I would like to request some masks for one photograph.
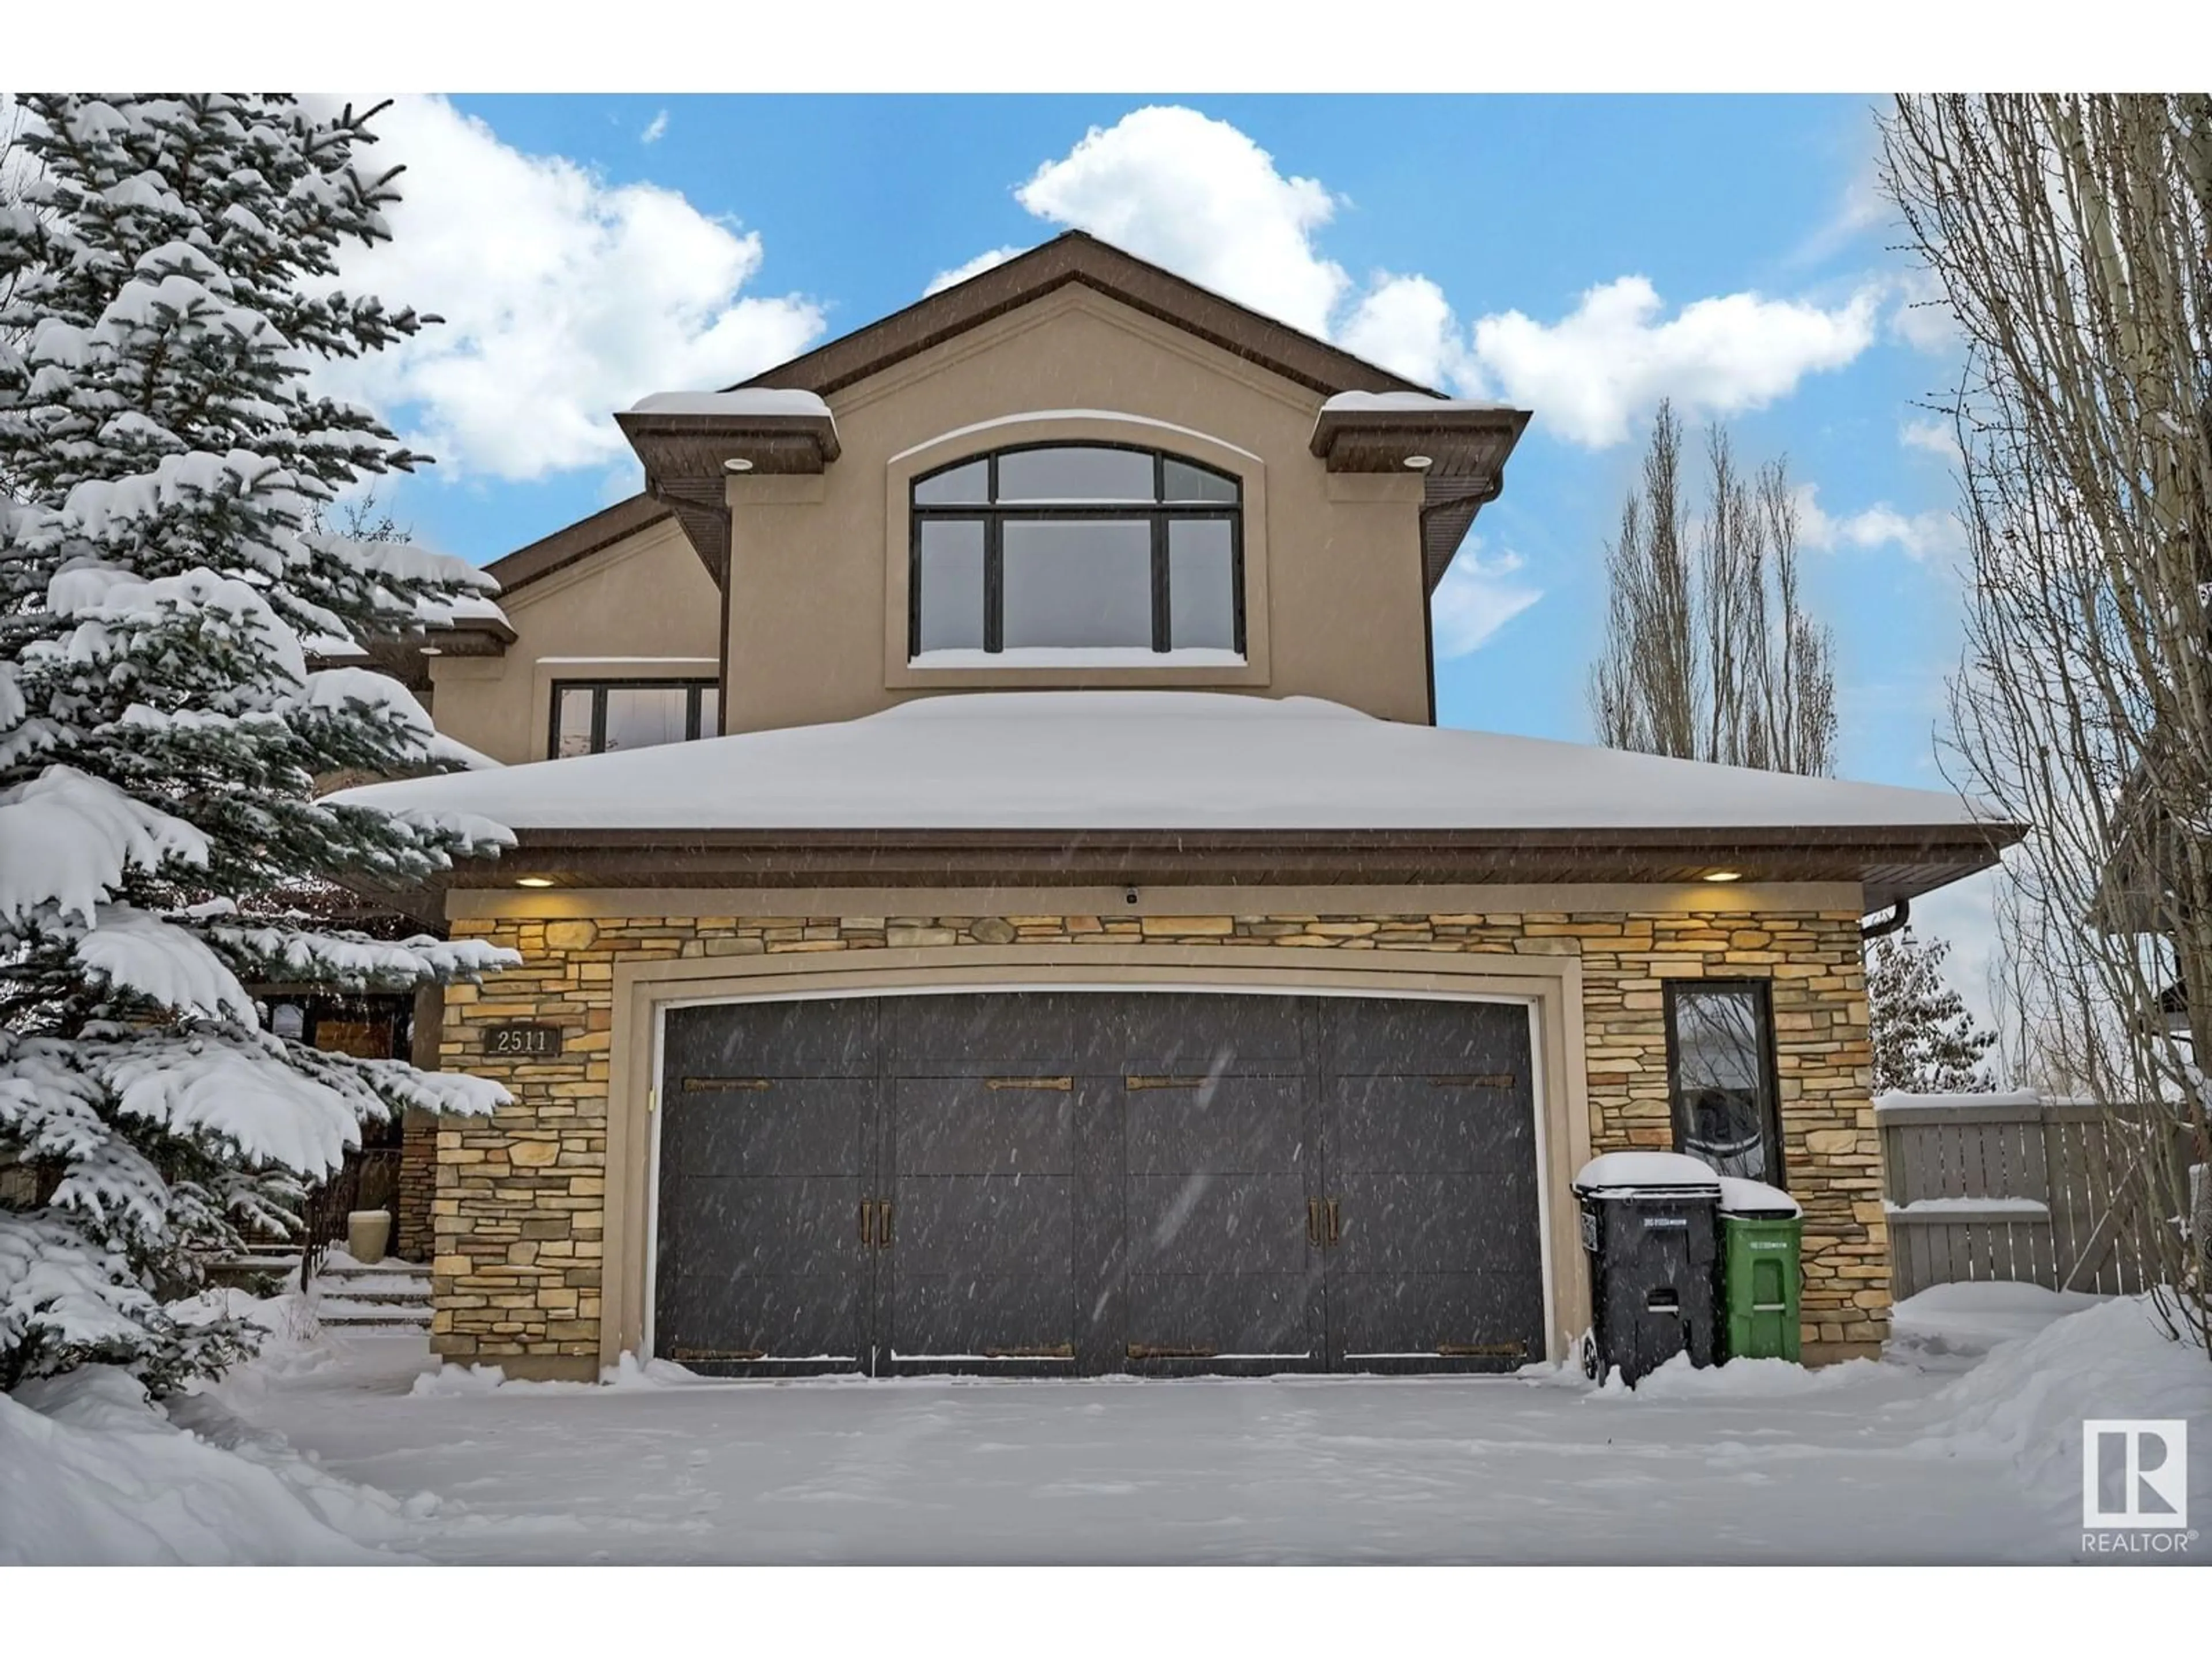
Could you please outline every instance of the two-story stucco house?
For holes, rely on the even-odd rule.
[[[435,1132],[434,1346],[520,1375],[591,1375],[626,1349],[728,1375],[1502,1370],[1571,1350],[1589,1302],[1569,1182],[1594,1151],[1672,1146],[1788,1188],[1806,1208],[1805,1343],[1816,1358],[1869,1352],[1886,1334],[1889,1293],[1861,954],[1862,919],[1987,865],[2011,835],[1948,795],[1771,775],[1435,726],[1427,603],[1531,416],[1444,398],[1088,238],[1071,234],[721,393],[658,396],[618,417],[645,465],[648,490],[497,563],[509,629],[456,630],[429,664],[439,725],[506,768],[362,789],[362,800],[488,814],[517,831],[513,851],[410,902],[522,954],[521,969],[446,998],[441,1061],[501,1079],[513,1107]]]

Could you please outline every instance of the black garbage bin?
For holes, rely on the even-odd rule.
[[[1583,1357],[1588,1374],[1601,1379],[1616,1367],[1631,1386],[1680,1352],[1698,1367],[1717,1363],[1718,1347],[1716,1298],[1717,1218],[1721,1195],[1717,1175],[1693,1158],[1664,1152],[1603,1154],[1583,1167],[1574,1182],[1591,1277],[1592,1328]]]

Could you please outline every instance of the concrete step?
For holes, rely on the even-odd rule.
[[[431,1312],[428,1301],[395,1304],[325,1295],[317,1302],[315,1310],[318,1322],[326,1327],[357,1328],[365,1327],[426,1329],[431,1322]]]
[[[321,1264],[319,1276],[343,1278],[365,1276],[407,1276],[428,1279],[430,1270],[427,1265],[390,1257],[374,1263],[359,1261],[349,1256],[333,1251]]]
[[[337,1302],[405,1308],[429,1306],[431,1298],[428,1285],[403,1287],[372,1285],[351,1285],[318,1280],[317,1291],[319,1302]]]

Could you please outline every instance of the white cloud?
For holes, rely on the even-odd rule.
[[[669,112],[664,109],[657,112],[640,135],[639,143],[650,146],[659,142],[666,133],[669,125]]]
[[[924,289],[924,297],[935,294],[1001,264],[1025,251],[1010,245],[986,251],[958,266],[939,272]]]
[[[820,307],[799,296],[753,297],[740,293],[763,262],[761,238],[700,212],[679,193],[646,183],[611,186],[566,157],[522,154],[440,98],[404,97],[379,118],[371,164],[405,163],[402,202],[387,213],[395,240],[348,254],[340,274],[343,286],[446,317],[399,348],[319,372],[331,392],[371,404],[441,460],[441,472],[529,480],[576,468],[608,466],[629,454],[611,414],[651,391],[725,385],[797,354],[823,331]]]
[[[1485,646],[1505,624],[1542,599],[1542,590],[1518,579],[1525,562],[1519,555],[1507,549],[1486,557],[1480,536],[1469,536],[1431,599],[1431,629],[1437,658],[1448,660],[1467,655]]]
[[[1948,511],[1930,510],[1908,515],[1883,502],[1841,516],[1831,515],[1819,505],[1815,484],[1800,484],[1796,493],[1800,514],[1800,533],[1805,545],[1816,550],[1870,550],[1893,546],[1917,562],[1953,555],[1964,545],[1964,534],[1956,517]]]
[[[1722,415],[1763,406],[1790,393],[1806,375],[1848,365],[1876,338],[1882,294],[1873,286],[1832,307],[1747,293],[1698,300],[1668,318],[1648,279],[1631,275],[1589,289],[1567,316],[1548,324],[1511,311],[1462,325],[1441,285],[1424,275],[1376,271],[1361,286],[1317,242],[1341,203],[1320,180],[1283,173],[1272,156],[1237,128],[1184,106],[1149,106],[1085,135],[1066,156],[1046,163],[1015,195],[1038,218],[1083,229],[1415,380],[1479,395],[1501,393],[1537,409],[1544,429],[1592,448],[1626,441],[1634,421],[1668,395],[1692,415]],[[1873,215],[1871,192],[1856,185],[1844,207],[1854,225]],[[932,283],[932,291],[995,258],[988,253]]]
[[[1916,266],[1898,276],[1893,285],[1899,300],[1889,322],[1891,332],[1912,348],[1933,356],[1951,356],[1958,354],[1961,339],[1955,316],[1950,309],[1940,278],[1923,266]]]
[[[1697,301],[1663,321],[1662,299],[1647,278],[1631,275],[1586,290],[1576,308],[1554,325],[1539,324],[1517,311],[1481,318],[1474,325],[1474,356],[1486,376],[1511,400],[1538,410],[1547,428],[1589,448],[1607,447],[1628,438],[1632,419],[1668,396],[1691,416],[1720,416],[1765,406],[1791,392],[1806,374],[1846,367],[1874,340],[1878,295],[1866,289],[1836,309],[1743,293]]]
[[[1155,106],[1135,110],[1109,129],[1092,128],[1066,157],[1045,164],[1015,195],[1024,208],[1048,222],[1083,229],[1311,334],[1327,336],[1332,315],[1352,284],[1342,267],[1318,254],[1312,238],[1334,216],[1337,199],[1316,179],[1283,176],[1270,155],[1236,127],[1185,107]]]
[[[1379,273],[1339,331],[1339,343],[1352,353],[1411,380],[1433,386],[1465,383],[1472,375],[1468,355],[1449,302],[1440,287],[1426,276],[1396,276]]]
[[[1789,264],[1801,265],[1820,263],[1857,240],[1866,231],[1894,220],[1895,210],[1882,192],[1875,156],[1871,150],[1862,158],[1829,216],[1789,255]]]
[[[1961,458],[1954,425],[1948,420],[1931,417],[1908,421],[1900,425],[1899,441],[1905,447],[1923,451],[1954,465]]]

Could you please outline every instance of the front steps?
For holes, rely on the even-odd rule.
[[[314,1315],[322,1327],[344,1329],[428,1331],[431,1322],[430,1268],[391,1257],[374,1264],[362,1263],[335,1250],[325,1261],[313,1285]]]

